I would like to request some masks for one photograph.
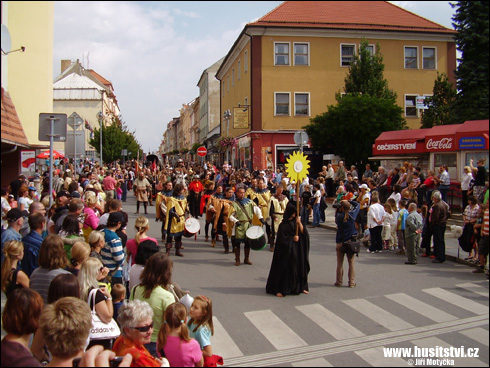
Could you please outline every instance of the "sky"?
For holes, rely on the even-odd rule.
[[[94,70],[112,83],[124,123],[134,134],[145,153],[157,151],[168,123],[175,117],[179,116],[182,105],[190,102],[199,96],[198,82],[202,72],[227,54],[246,24],[255,21],[280,5],[283,1],[122,1],[118,2],[90,1],[55,1],[54,20],[54,49],[53,68],[54,78],[61,73],[61,60],[68,59],[74,60],[79,59],[84,67]],[[396,5],[439,24],[452,29],[452,17],[455,11],[447,1],[391,1]]]

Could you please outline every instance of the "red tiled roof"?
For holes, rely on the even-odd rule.
[[[456,33],[456,31],[440,25],[385,1],[286,1],[254,23],[247,24],[251,26],[285,27],[300,28],[317,28],[350,29],[423,32],[440,33]]]
[[[112,83],[93,70],[91,69],[87,69],[88,73],[89,72],[103,84],[109,87],[113,86],[112,85]]]
[[[10,144],[19,145],[29,147],[28,139],[25,134],[21,123],[16,111],[15,106],[12,101],[8,92],[4,91],[4,88],[1,88],[1,141]]]

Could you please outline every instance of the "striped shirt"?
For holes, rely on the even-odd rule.
[[[106,228],[102,230],[105,236],[105,245],[102,249],[100,253],[104,264],[110,271],[110,275],[114,277],[122,277],[122,273],[121,268],[125,256],[124,251],[121,240],[117,234],[113,231]]]
[[[489,213],[489,209],[487,208],[484,213],[482,229],[482,235],[485,236],[489,236],[489,222],[490,218]]]

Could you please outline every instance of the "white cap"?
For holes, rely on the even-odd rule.
[[[360,189],[368,189],[368,186],[366,184],[362,184],[360,187]]]

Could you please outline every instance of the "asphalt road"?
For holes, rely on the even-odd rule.
[[[356,288],[347,288],[346,266],[344,270],[344,288],[334,287],[336,262],[335,245],[335,231],[323,228],[309,229],[311,246],[310,255],[309,294],[280,298],[264,293],[273,253],[266,249],[251,253],[252,265],[234,266],[234,254],[224,254],[221,241],[213,248],[204,239],[204,219],[200,218],[201,232],[196,238],[184,238],[184,257],[175,257],[173,248],[171,257],[174,262],[173,279],[193,296],[204,295],[212,299],[215,333],[212,340],[213,352],[223,357],[226,366],[429,366],[440,364],[458,366],[489,366],[488,281],[484,275],[472,273],[473,268],[457,263],[432,264],[428,259],[420,258],[417,266],[405,265],[406,258],[392,252],[373,254],[362,252],[356,260]],[[419,350],[418,360],[414,357],[387,357],[384,348],[411,348],[413,354],[415,347],[433,349],[434,356],[428,357],[428,350]],[[122,208],[129,214],[128,237],[134,237],[135,199],[130,193]],[[155,207],[148,207],[150,226],[149,235],[160,240],[161,222],[155,222]],[[449,351],[451,347],[464,349],[466,354],[471,353],[472,357],[458,358],[444,355],[457,355],[458,351]]]

